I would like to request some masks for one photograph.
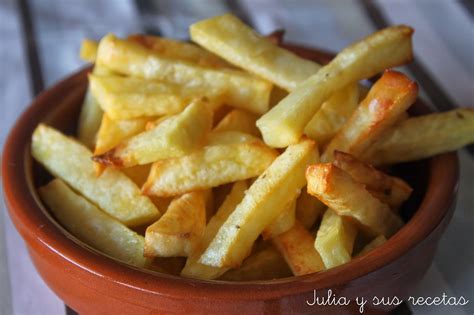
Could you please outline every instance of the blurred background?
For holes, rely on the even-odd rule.
[[[131,33],[145,33],[187,40],[188,26],[198,20],[228,12],[232,12],[261,33],[266,34],[278,29],[285,29],[285,41],[336,52],[352,42],[388,25],[404,23],[414,27],[415,61],[403,69],[419,83],[422,89],[422,96],[435,110],[444,111],[460,106],[474,107],[474,0],[397,0],[381,1],[359,0],[240,0],[236,1],[198,0],[0,0],[0,109],[0,144],[2,148],[9,129],[19,115],[36,95],[59,80],[86,65],[78,57],[81,40],[87,38],[98,40],[110,31],[122,37]],[[473,239],[474,213],[474,171],[473,154],[464,149],[459,153],[462,165],[459,201],[454,217],[442,241],[434,264],[415,294],[425,296],[462,295],[472,301],[464,307],[404,307],[398,312],[418,314],[474,314],[474,243]],[[44,285],[33,269],[20,238],[9,220],[3,201],[0,202],[0,314],[63,314],[72,312]]]

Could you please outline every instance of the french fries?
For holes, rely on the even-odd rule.
[[[233,15],[229,14],[223,15],[200,21],[190,26],[191,39],[203,47],[225,59],[229,62],[236,65],[269,81],[287,90],[294,90],[298,85],[309,77],[317,72],[320,68],[318,64],[304,59],[297,56],[291,52],[277,46],[269,40],[259,35]]]
[[[236,281],[268,280],[279,278],[290,277],[292,273],[282,255],[272,246],[268,246],[254,253],[244,260],[242,264],[239,268],[230,270],[220,277],[219,280]]]
[[[80,51],[80,58],[83,60],[94,63],[96,58],[98,47],[98,42],[88,39],[84,39],[81,44]]]
[[[330,63],[322,68],[315,74],[303,82],[278,104],[257,121],[257,126],[260,130],[264,140],[269,146],[282,148],[297,142],[300,138],[306,125],[320,108],[322,104],[333,93],[347,85],[372,76],[385,69],[406,63],[412,59],[412,51],[411,38],[413,30],[406,26],[394,26],[379,31],[341,51]]]
[[[232,189],[214,216],[210,220],[205,229],[204,234],[199,243],[195,249],[188,258],[185,266],[181,272],[181,276],[185,277],[201,279],[213,279],[217,278],[226,272],[230,268],[222,267],[215,267],[202,264],[198,262],[198,260],[214,238],[220,228],[243,198],[248,187],[245,181],[238,181],[233,185]]]
[[[389,206],[383,203],[374,197],[366,190],[365,185],[357,182],[348,174],[344,171],[330,163],[318,164],[309,166],[306,173],[306,177],[308,184],[308,193],[316,197],[339,215],[350,217],[368,234],[373,236],[382,235],[389,237],[393,235],[403,224],[401,218],[390,209]]]
[[[321,107],[311,119],[304,129],[304,134],[315,140],[321,148],[332,139],[349,118],[356,109],[358,105],[359,89],[357,84],[349,84],[349,85],[336,92],[326,101],[321,106]]]
[[[139,189],[132,180],[118,170],[107,168],[100,177],[96,176],[91,158],[92,154],[87,148],[71,138],[65,136],[58,131],[41,123],[35,130],[32,137],[32,156],[52,174],[63,180],[75,190],[113,217],[128,226],[135,226],[148,223],[158,218],[161,214],[148,197],[142,195]]]
[[[330,142],[321,157],[322,162],[329,162],[333,160],[334,156],[334,150],[338,150],[346,152],[358,157],[364,152],[379,138],[382,133],[396,123],[409,107],[413,104],[416,99],[418,91],[417,84],[411,80],[402,73],[390,70],[386,70],[381,78],[376,82],[360,105],[347,122]]]
[[[381,201],[389,205],[393,209],[398,209],[410,196],[412,192],[412,188],[407,183],[401,179],[396,177],[390,176],[361,161],[346,153],[338,151],[335,151],[334,155],[335,155],[334,165],[345,171],[356,181],[365,185],[369,192]]]
[[[219,131],[213,130],[209,136],[207,145],[210,146],[226,145],[231,144],[250,142],[261,142],[261,140],[249,134],[238,131]]]
[[[265,171],[277,156],[277,152],[263,144],[260,140],[256,141],[207,146],[190,154],[183,157],[158,161],[153,164],[149,177],[142,190],[145,194],[163,197],[174,196],[191,191],[210,188],[225,184],[258,176]]]
[[[151,261],[143,256],[144,245],[144,241],[143,237],[134,232],[96,207],[96,206],[83,197],[77,194],[62,181],[59,179],[55,179],[47,185],[39,188],[39,193],[42,199],[53,213],[57,220],[70,232],[85,243],[110,256],[135,266],[140,267],[145,267],[149,265]]]
[[[296,219],[295,215],[296,209],[296,199],[289,203],[284,211],[269,225],[262,231],[262,236],[264,240],[272,239],[277,236],[289,230],[294,224]]]
[[[164,214],[159,220],[148,227],[145,234],[145,247],[144,254],[148,257],[177,257],[182,256],[186,257],[192,252],[198,244],[203,234],[206,222],[206,196],[204,191],[197,191],[191,193],[185,194],[173,200]]]
[[[323,214],[327,207],[317,199],[307,193],[306,186],[301,192],[296,202],[296,211],[295,215],[297,220],[308,230],[312,228],[318,219]]]
[[[325,213],[315,239],[314,246],[320,255],[325,265],[326,269],[332,268],[349,262],[351,259],[354,243],[357,233],[357,228],[350,218],[344,217],[338,215],[329,208]]]
[[[100,41],[97,58],[97,62],[106,66],[119,73],[140,78],[164,81],[181,85],[184,90],[188,88],[194,91],[200,91],[200,94],[213,100],[225,96],[226,102],[230,105],[256,113],[261,114],[268,110],[269,98],[272,86],[270,83],[252,76],[244,72],[228,69],[218,69],[200,66],[186,61],[170,58],[159,54],[136,43],[118,39],[112,35],[108,35]]]
[[[401,122],[384,133],[382,137],[375,143],[373,147],[363,158],[365,160],[376,165],[393,164],[421,159],[438,154],[455,150],[469,144],[474,143],[474,109],[457,109],[448,112],[431,114],[417,117],[413,117]]]
[[[192,89],[183,90],[182,88],[174,84],[129,77],[123,77],[118,75],[112,76],[107,76],[89,75],[90,87],[91,91],[103,110],[114,120],[122,120],[138,118],[142,118],[146,116],[156,116],[176,114],[180,112],[190,103],[193,98],[197,98],[197,94],[192,93]]]
[[[260,136],[260,132],[256,126],[256,122],[257,118],[256,115],[240,110],[232,110],[223,118],[213,130],[216,131],[239,131],[245,133],[258,137]]]
[[[304,172],[308,165],[317,161],[318,157],[317,148],[315,142],[308,139],[304,139],[299,143],[288,148],[279,156],[251,186],[242,201],[222,226],[209,246],[199,260],[200,263],[218,267],[238,267],[250,253],[252,245],[265,228],[275,220],[285,208],[285,206],[299,194],[301,188],[305,185]]]
[[[319,254],[314,247],[314,238],[304,227],[300,222],[296,221],[291,229],[273,239],[273,243],[285,259],[295,276],[303,275],[317,272],[325,269],[324,264]]]
[[[103,154],[94,156],[93,160],[105,165],[110,165],[118,167],[127,167],[146,164],[164,159],[181,156],[188,154],[203,144],[211,128],[212,120],[212,111],[206,103],[201,101],[196,101],[191,104],[182,112],[165,120],[152,129],[148,131],[141,133],[123,142],[119,145],[111,150]]]

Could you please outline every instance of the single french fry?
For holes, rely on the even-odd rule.
[[[315,224],[318,219],[322,216],[327,207],[321,202],[316,198],[307,193],[307,189],[305,187],[301,192],[296,202],[296,211],[295,215],[297,220],[304,225],[307,230],[311,230],[311,229]]]
[[[388,175],[361,161],[349,154],[335,150],[334,157],[335,155],[334,165],[345,171],[356,181],[365,185],[368,191],[372,193],[377,198],[383,202],[388,204],[392,209],[396,210],[408,199],[412,192],[412,189],[406,182],[399,178]]]
[[[277,152],[269,148],[259,140],[255,141],[207,146],[188,155],[183,157],[158,161],[154,163],[149,177],[142,190],[145,194],[163,197],[178,195],[191,191],[201,189],[207,189],[221,185],[258,176],[265,171],[278,155]]]
[[[374,85],[349,120],[339,131],[336,135],[330,142],[322,155],[321,160],[324,162],[331,162],[334,157],[334,151],[338,150],[346,152],[358,157],[362,155],[381,135],[385,131],[395,124],[416,99],[418,92],[417,84],[401,73],[391,70],[386,70],[383,75]]]
[[[231,68],[232,66],[216,55],[192,43],[185,42],[156,36],[139,34],[135,34],[128,37],[126,40],[137,43],[159,54],[170,58],[188,61],[199,65],[218,68]]]
[[[373,147],[363,158],[365,160],[376,165],[384,165],[410,161],[426,158],[434,155],[456,150],[466,145],[474,143],[474,109],[457,109],[448,112],[431,114],[417,117],[413,117],[399,123],[383,134],[383,136],[375,143]]]
[[[145,256],[150,257],[177,257],[182,256],[186,257],[191,253],[198,244],[203,234],[206,222],[206,196],[204,191],[197,191],[182,195],[172,201],[167,210],[159,220],[151,225],[146,229],[145,240]]]
[[[340,216],[347,216],[353,218],[367,234],[372,236],[379,235],[383,235],[389,237],[401,228],[403,224],[401,218],[390,209],[389,206],[383,203],[373,196],[366,190],[365,185],[357,182],[346,172],[330,163],[318,164],[309,166],[306,173],[306,177],[308,184],[308,193],[315,196]]]
[[[376,248],[384,244],[387,240],[384,235],[379,235],[370,242],[365,246],[362,249],[357,255],[358,256],[359,256],[363,255]]]
[[[278,236],[272,240],[273,243],[285,259],[295,276],[303,275],[317,272],[325,269],[325,267],[321,257],[314,247],[314,238],[309,231],[308,232],[300,222],[296,221],[292,228],[288,231]]]
[[[42,199],[60,223],[70,232],[82,241],[102,252],[110,256],[135,266],[140,267],[145,267],[149,265],[151,261],[143,256],[144,246],[144,241],[143,237],[134,232],[118,221],[108,215],[99,209],[92,203],[83,197],[77,194],[62,181],[59,179],[55,179],[38,190]]]
[[[161,80],[181,85],[183,89],[199,90],[203,92],[205,96],[213,100],[221,98],[227,104],[259,114],[266,112],[268,108],[270,94],[272,85],[268,82],[241,71],[229,69],[218,69],[200,66],[186,61],[170,58],[162,55],[133,42],[118,39],[112,35],[107,35],[100,41],[97,59],[98,63],[103,64],[117,72],[131,76],[147,79]]]
[[[257,126],[260,130],[266,143],[273,147],[285,147],[298,141],[302,135],[304,128],[326,100],[336,91],[351,83],[370,77],[388,68],[403,64],[412,59],[412,50],[411,39],[413,30],[406,26],[394,26],[379,31],[341,51],[330,63],[322,68],[315,74],[300,84],[286,97],[257,121]]]
[[[189,105],[184,111],[163,121],[151,130],[141,133],[123,142],[111,150],[99,155],[94,156],[94,161],[107,165],[119,167],[127,167],[138,165],[147,164],[158,160],[181,156],[188,154],[203,144],[206,139],[211,128],[212,120],[212,111],[205,102],[198,100]]]
[[[75,140],[64,135],[55,129],[41,123],[35,130],[32,137],[32,156],[52,174],[60,178],[82,195],[113,217],[128,226],[137,226],[157,219],[160,214],[158,210],[147,196],[143,196],[140,190],[132,180],[118,170],[107,168],[100,177],[96,176],[91,158],[93,154],[87,148]]]
[[[350,218],[340,216],[330,209],[328,209],[324,214],[314,242],[314,246],[320,255],[327,269],[341,265],[350,261],[351,260],[354,243],[357,233],[356,225],[352,222]]]
[[[232,110],[223,118],[213,130],[216,131],[238,131],[250,134],[259,137],[260,133],[256,125],[257,116],[253,114],[246,112],[242,110]]]
[[[245,133],[238,131],[215,131],[215,130],[210,133],[207,145],[210,146],[224,145],[231,144],[249,142],[261,142],[260,139],[247,133]]]
[[[195,98],[199,98],[200,93],[191,89],[185,89],[175,84],[162,82],[154,80],[147,80],[139,78],[116,76],[105,76],[89,75],[90,89],[104,111],[114,120],[121,120],[139,118],[147,116],[158,116],[176,114],[180,112]]]
[[[203,253],[215,236],[220,228],[243,198],[248,187],[245,181],[238,181],[233,186],[231,191],[227,196],[223,203],[219,208],[215,215],[211,218],[205,229],[204,234],[198,245],[188,258],[185,266],[181,272],[181,276],[190,278],[203,279],[213,279],[217,278],[226,272],[230,268],[222,267],[215,267],[202,264],[198,262],[199,259]]]
[[[289,230],[294,225],[296,218],[295,219],[296,205],[296,197],[295,200],[291,201],[287,206],[285,210],[269,225],[262,231],[262,236],[264,240],[268,240],[272,239],[281,234]]]
[[[321,148],[332,139],[344,124],[350,117],[356,109],[359,103],[358,99],[359,89],[357,83],[353,83],[337,91],[326,101],[322,105],[306,126],[304,132],[307,136],[315,140]]]
[[[245,259],[240,267],[236,269],[230,270],[220,277],[219,280],[236,281],[268,280],[289,277],[293,274],[292,273],[288,265],[282,256],[274,246],[268,246],[256,252]]]
[[[299,84],[318,71],[320,67],[317,63],[306,60],[297,56],[291,52],[279,47],[270,40],[259,35],[236,17],[230,14],[223,15],[200,21],[190,26],[191,39],[203,47],[225,59],[229,62],[270,81],[283,88],[289,90],[293,90]]]
[[[94,63],[97,55],[98,43],[99,42],[88,39],[84,39],[81,44],[80,51],[80,58],[85,61],[89,62]]]
[[[242,201],[222,226],[209,246],[199,260],[200,263],[218,267],[238,267],[250,253],[253,244],[263,230],[277,218],[284,210],[286,205],[298,195],[301,189],[305,184],[304,174],[306,166],[318,160],[317,146],[313,140],[304,139],[299,143],[289,147],[265,170],[251,186]]]

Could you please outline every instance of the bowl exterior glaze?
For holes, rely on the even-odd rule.
[[[62,81],[39,96],[17,122],[9,135],[4,150],[2,167],[4,194],[12,221],[26,243],[30,256],[38,272],[51,289],[67,304],[81,314],[203,313],[207,314],[220,313],[230,314],[279,313],[349,314],[358,312],[358,306],[353,302],[346,306],[309,306],[316,289],[318,296],[327,296],[330,289],[336,297],[343,296],[354,301],[356,297],[390,296],[407,297],[421,279],[432,262],[438,242],[453,214],[457,190],[459,163],[456,153],[443,154],[427,160],[426,191],[420,205],[408,223],[383,246],[344,265],[316,274],[277,280],[239,283],[232,282],[192,280],[136,269],[98,253],[82,244],[59,226],[40,202],[35,189],[41,176],[31,157],[29,150],[31,135],[38,123],[45,122],[69,133],[73,132],[87,85],[87,72],[91,69],[85,69]],[[303,57],[323,63],[331,59],[329,54],[307,48],[287,46]],[[364,314],[387,312],[395,306],[379,307],[371,306],[369,301]],[[427,110],[421,105],[417,105],[422,112]]]

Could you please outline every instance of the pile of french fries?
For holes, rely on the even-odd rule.
[[[462,109],[410,118],[406,112],[417,98],[418,85],[405,75],[392,69],[412,60],[412,29],[404,25],[383,29],[345,48],[327,65],[316,64],[280,47],[281,35],[260,36],[234,16],[228,14],[194,23],[190,28],[191,39],[198,45],[152,36],[134,35],[122,40],[109,34],[97,42],[85,40],[81,48],[81,58],[94,63],[80,118],[77,138],[70,137],[44,124],[37,126],[32,138],[32,156],[56,178],[39,190],[40,196],[59,222],[78,238],[107,255],[132,265],[191,278],[240,281],[277,278],[314,273],[343,264],[381,245],[405,224],[397,212],[413,191],[407,182],[374,168],[428,157],[453,150],[474,142],[474,110]],[[381,73],[380,77],[369,89],[360,82]]]

